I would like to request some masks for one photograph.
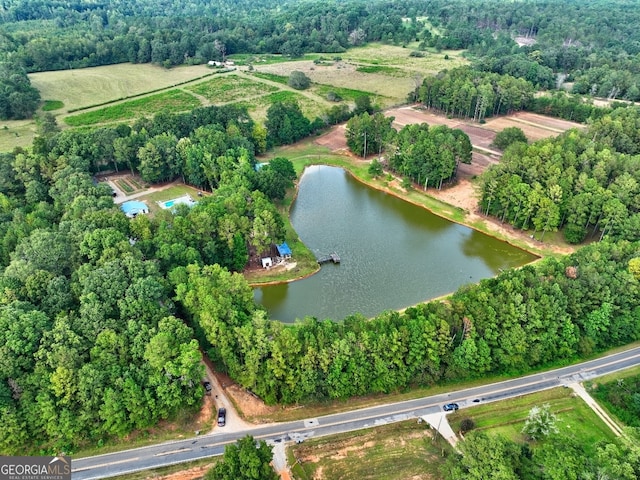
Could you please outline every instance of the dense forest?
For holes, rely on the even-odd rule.
[[[579,244],[589,235],[602,239],[605,235],[617,239],[637,240],[640,236],[639,185],[640,140],[638,136],[640,120],[640,109],[635,107],[616,110],[603,118],[593,121],[587,133],[571,131],[558,137],[528,145],[519,142],[507,149],[500,163],[483,174],[481,206],[485,213],[493,215],[524,230],[532,229],[543,237],[545,232],[562,229],[568,242]]]
[[[596,240],[570,256],[546,260],[461,289],[446,302],[436,301],[367,319],[357,314],[337,322],[306,317],[291,327],[272,320],[253,300],[253,292],[240,273],[250,257],[284,238],[283,222],[274,203],[282,199],[296,176],[290,161],[280,157],[257,171],[255,155],[270,147],[299,140],[323,125],[305,118],[296,103],[275,103],[269,110],[264,126],[254,123],[243,107],[204,107],[180,114],[161,113],[126,125],[59,132],[52,118],[45,119],[31,150],[18,149],[0,159],[0,449],[5,453],[71,451],[80,444],[98,444],[150,426],[201,402],[201,348],[239,383],[272,404],[389,392],[456,379],[526,372],[545,365],[565,362],[640,339],[639,277],[640,199],[638,168],[640,112],[636,107],[599,109],[562,93],[534,99],[534,88],[551,88],[570,80],[576,92],[636,100],[638,10],[623,0],[580,2],[419,1],[397,2],[225,2],[42,2],[6,0],[1,7],[0,113],[9,118],[28,117],[40,100],[28,83],[27,72],[133,61],[172,65],[201,62],[233,53],[279,53],[294,57],[308,51],[340,52],[352,45],[373,40],[403,44],[419,41],[422,49],[467,48],[473,66],[443,73],[424,82],[414,98],[448,113],[477,119],[530,106],[590,121],[586,132],[571,131],[553,140],[509,146],[502,162],[482,177],[482,211],[540,235],[562,228],[569,241]],[[352,148],[363,155],[394,149],[388,167],[420,183],[439,186],[454,174],[457,162],[470,160],[468,138],[448,128],[417,126],[390,133],[390,118],[364,110],[350,121]],[[207,193],[195,206],[129,219],[113,204],[112,191],[92,179],[102,169],[133,171],[150,183],[180,178]],[[514,36],[527,37],[529,45],[517,46]]]
[[[366,3],[356,0],[344,2],[289,1],[234,2],[232,9],[227,2],[153,2],[148,0],[95,2],[34,2],[23,0],[6,0],[0,9],[0,60],[17,65],[29,72],[77,68],[126,62],[141,63],[151,62],[169,67],[182,64],[197,64],[223,59],[228,55],[274,53],[296,58],[308,52],[339,53],[352,46],[374,41],[403,45],[418,45],[417,49],[466,49],[474,70],[505,75],[527,81],[538,88],[549,89],[560,87],[565,81],[574,92],[616,99],[640,100],[640,40],[637,28],[640,14],[633,4],[623,0],[598,0],[585,4],[579,0],[506,2],[495,0],[469,2],[462,0],[412,0],[400,3],[381,0]],[[33,113],[32,97],[22,99],[14,96],[12,108],[0,108],[2,118],[20,118]],[[15,90],[12,82],[4,81],[0,106],[11,103],[7,98]]]
[[[0,449],[8,451],[73,449],[74,445],[99,442],[147,427],[187,406],[196,406],[202,393],[199,345],[234,379],[272,404],[386,392],[452,379],[478,377],[490,373],[519,373],[550,363],[577,358],[640,338],[640,315],[638,311],[638,237],[612,243],[614,230],[604,232],[605,239],[562,259],[550,259],[459,290],[446,302],[432,302],[399,312],[384,312],[371,321],[357,314],[337,322],[306,318],[291,327],[271,320],[254,302],[252,290],[240,273],[252,251],[261,252],[283,237],[283,223],[273,203],[283,196],[295,175],[290,162],[283,157],[256,171],[254,154],[263,138],[244,109],[231,106],[198,108],[189,114],[162,114],[124,126],[83,131],[50,129],[27,151],[18,150],[3,157],[0,190],[2,263],[0,313],[1,320]],[[161,179],[180,177],[213,190],[194,206],[128,219],[113,203],[109,189],[92,181],[92,175],[110,161],[114,169],[129,168],[143,175],[159,174]],[[401,152],[403,148],[425,149],[421,162],[428,162],[428,152],[444,141],[462,148],[450,158],[468,156],[468,141],[448,129],[415,126],[392,135],[399,150],[398,169],[423,168]],[[600,137],[604,145],[622,145],[623,131]],[[592,138],[600,124],[594,124],[584,138]],[[564,141],[580,135],[570,131]],[[600,120],[608,125],[611,115]]]

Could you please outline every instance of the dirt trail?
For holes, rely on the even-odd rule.
[[[247,422],[238,414],[235,404],[227,394],[226,388],[231,386],[231,382],[227,383],[223,377],[216,372],[212,363],[207,357],[203,355],[204,362],[208,379],[212,385],[211,397],[217,409],[223,407],[226,409],[226,423],[223,427],[219,427],[216,420],[214,424],[212,432],[220,433],[224,430],[225,433],[232,432],[241,432],[249,429],[253,426]]]
[[[622,430],[593,398],[589,394],[585,389],[581,383],[572,383],[568,386],[573,389],[576,394],[582,398],[585,402],[601,419],[613,432],[616,436],[620,437],[624,434]]]

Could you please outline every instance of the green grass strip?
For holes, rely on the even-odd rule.
[[[379,73],[389,75],[397,74],[400,70],[396,68],[392,67],[384,66],[371,65],[369,66],[363,66],[357,67],[356,71],[363,73]]]
[[[63,108],[64,104],[62,101],[56,100],[45,100],[42,109],[44,111],[51,111]]]
[[[252,74],[257,77],[261,78],[275,82],[285,85],[289,84],[288,83],[288,76],[285,76],[268,73],[258,72],[253,72]]]
[[[149,115],[153,113],[161,111],[180,112],[190,110],[201,105],[199,100],[193,96],[180,90],[170,90],[160,94],[145,97],[100,109],[64,118],[65,122],[71,126],[93,125],[101,123],[106,123],[134,119]]]
[[[335,87],[330,85],[323,84],[319,84],[313,87],[312,86],[312,91],[318,95],[326,98],[329,92],[333,92],[340,96],[344,100],[349,100],[354,101],[358,98],[367,96],[371,97],[376,95],[368,92],[346,88],[339,87]]]

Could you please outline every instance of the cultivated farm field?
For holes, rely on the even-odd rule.
[[[32,85],[38,89],[45,105],[54,106],[50,111],[56,117],[60,127],[111,124],[115,122],[130,122],[141,113],[148,117],[168,107],[173,111],[187,110],[199,105],[234,103],[248,106],[252,117],[259,122],[265,121],[267,108],[275,101],[287,98],[298,100],[305,115],[312,120],[336,104],[327,100],[328,92],[338,93],[351,107],[358,96],[370,95],[373,103],[385,109],[404,103],[408,95],[425,77],[446,68],[454,68],[468,62],[462,56],[463,51],[421,52],[422,57],[411,56],[418,44],[405,47],[381,44],[373,44],[354,48],[337,56],[330,54],[308,54],[301,60],[291,61],[273,54],[266,58],[239,56],[235,59],[238,66],[235,72],[223,73],[203,65],[174,67],[170,69],[150,64],[119,64],[106,66],[35,73],[29,75]],[[0,151],[10,151],[17,147],[29,148],[36,134],[35,121],[7,121],[0,125]],[[286,85],[286,79],[293,70],[304,71],[313,81],[311,88],[302,92],[294,90]],[[164,102],[169,91],[177,88],[181,93],[174,92],[169,103]]]

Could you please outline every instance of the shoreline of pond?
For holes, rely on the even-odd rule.
[[[409,192],[396,191],[387,185],[383,185],[384,180],[376,179],[368,180],[356,173],[357,164],[351,158],[345,162],[318,162],[304,163],[298,181],[295,182],[292,195],[285,199],[289,202],[283,212],[287,229],[295,234],[295,238],[289,236],[286,240],[298,248],[303,247],[306,252],[315,258],[313,254],[299,238],[290,222],[290,210],[298,195],[299,187],[299,182],[308,167],[315,166],[325,166],[341,168],[355,180],[365,186],[400,199],[448,221],[465,227],[495,239],[536,257],[531,263],[537,262],[551,254],[527,248],[512,238],[501,235],[489,228],[480,228],[467,220],[468,212],[462,208],[449,204],[426,193],[416,190],[411,191],[420,197],[424,202],[417,201],[410,198]],[[261,281],[254,279],[250,279],[251,275],[245,277],[252,288],[290,283],[308,278],[319,272],[322,267],[316,263],[315,268],[309,268],[298,275],[286,276],[286,270],[278,270],[277,275],[282,278]],[[428,201],[435,202],[445,207],[441,209],[429,207],[426,203]],[[458,218],[453,214],[446,215],[445,209],[450,209],[462,215],[462,218]],[[393,179],[399,180],[386,171],[384,175]],[[443,296],[444,297],[451,295],[453,291]]]

